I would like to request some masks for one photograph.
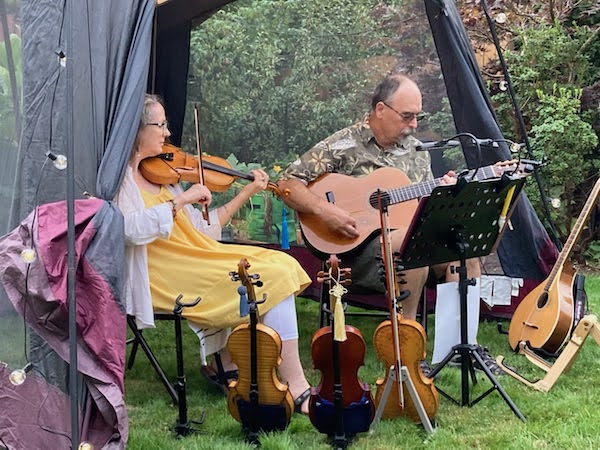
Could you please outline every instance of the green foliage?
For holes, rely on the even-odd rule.
[[[592,83],[597,69],[589,54],[581,49],[593,33],[586,27],[574,27],[568,30],[556,22],[550,26],[538,25],[521,30],[514,50],[506,52],[506,58],[514,87],[527,126],[534,158],[548,162],[541,172],[547,197],[561,199],[561,206],[551,211],[552,218],[557,226],[560,238],[564,241],[570,232],[572,224],[582,208],[590,182],[596,178],[600,165],[594,152],[599,142],[591,124],[599,117],[600,111],[581,113],[581,88]],[[505,135],[519,141],[523,141],[512,113],[512,106],[507,92],[501,92],[493,96]],[[537,185],[530,183],[525,189],[539,215],[543,216],[543,207]]]
[[[380,43],[381,33],[371,12],[375,1],[335,0],[324,3],[319,0],[254,2],[242,0],[219,12],[193,31],[191,41],[191,65],[194,81],[189,91],[190,101],[199,101],[203,110],[204,145],[214,154],[235,154],[240,160],[260,162],[264,165],[289,161],[332,132],[349,124],[362,116],[365,106],[359,97],[375,70],[368,62],[370,55],[383,53]],[[193,137],[188,125],[186,136]]]
[[[12,90],[10,81],[9,66],[7,58],[6,47],[3,42],[0,46],[0,134],[6,139],[8,138],[16,140],[18,138],[15,134],[15,113]],[[17,97],[21,103],[22,85],[21,43],[20,37],[15,34],[11,34],[10,38],[17,89]],[[20,110],[15,112],[21,114]]]

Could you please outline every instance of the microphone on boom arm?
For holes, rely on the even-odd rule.
[[[415,147],[416,151],[433,150],[445,150],[462,144],[459,140],[450,139],[445,139],[438,141],[431,142],[427,142],[420,144]],[[470,143],[477,145],[478,147],[483,146],[488,146],[496,148],[499,147],[498,143],[492,139],[489,138],[485,139],[474,138],[470,138],[472,142]]]

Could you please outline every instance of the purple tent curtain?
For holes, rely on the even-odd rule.
[[[75,210],[76,242],[76,282],[78,345],[78,370],[82,375],[90,396],[82,405],[81,440],[92,443],[97,448],[125,448],[128,433],[123,381],[125,358],[126,320],[124,308],[121,302],[123,265],[114,262],[123,260],[124,247],[113,230],[123,228],[123,217],[113,204],[97,199],[76,201]],[[0,239],[0,278],[4,289],[15,309],[32,329],[64,360],[69,358],[67,291],[67,234],[66,201],[41,205],[23,221],[20,226]],[[2,389],[8,395],[0,397],[0,411],[20,410],[23,417],[54,416],[54,427],[44,426],[40,418],[37,431],[31,432],[31,424],[23,427],[23,420],[14,420],[3,414],[3,425],[0,429],[1,440],[18,438],[19,445],[29,448],[61,448],[35,445],[36,440],[45,434],[45,429],[70,430],[69,403],[64,401],[58,390],[42,379],[34,378],[38,398],[44,392],[55,392],[56,403],[44,402],[28,397],[29,381],[28,377],[22,391],[17,387],[8,390],[7,378],[3,378]],[[21,258],[22,250],[34,250],[37,258],[28,264]],[[36,361],[32,361],[34,368],[43,376]],[[19,406],[18,398],[24,399]]]

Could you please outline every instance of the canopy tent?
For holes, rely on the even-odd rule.
[[[3,192],[11,193],[0,198],[2,209],[11,213],[5,232],[15,227],[31,213],[36,205],[48,204],[65,199],[66,174],[45,163],[47,151],[64,154],[68,145],[67,122],[73,118],[74,161],[77,198],[87,191],[104,200],[111,201],[123,176],[137,127],[144,92],[149,89],[165,98],[173,141],[177,144],[182,138],[188,80],[190,39],[193,24],[203,20],[230,2],[226,1],[174,0],[159,2],[157,7],[151,0],[124,2],[118,0],[73,2],[72,17],[65,17],[64,2],[22,0],[23,128],[15,167],[2,181]],[[424,9],[435,43],[457,131],[495,139],[502,137],[466,33],[454,3],[448,0],[424,0]],[[505,233],[498,251],[503,270],[509,276],[541,280],[546,276],[555,256],[554,248],[526,198],[521,198],[512,217],[513,230]],[[122,399],[115,399],[111,393],[108,405],[94,398],[110,432],[95,434],[106,440],[93,442],[95,447],[124,447],[127,436]],[[480,164],[489,164],[509,157],[508,149],[503,143],[497,148],[486,151]],[[64,388],[65,372],[58,370],[58,362],[47,364],[46,377],[49,382]],[[53,330],[36,329],[41,342],[46,342],[64,358],[66,348],[52,339]],[[11,422],[0,430],[0,439],[28,439],[19,432],[17,423]],[[109,245],[122,245],[122,230],[114,220]],[[474,148],[466,147],[464,151],[468,165],[475,167],[478,156]],[[66,77],[65,64],[71,64],[73,76],[69,83]],[[100,264],[123,265],[123,260],[100,260]],[[93,393],[94,374],[85,368]],[[69,427],[67,423],[53,428],[68,433]],[[119,302],[119,288],[115,284],[113,301]],[[66,32],[65,23],[72,23],[72,37]],[[3,164],[12,158],[2,153]],[[0,292],[0,302],[6,302],[4,292]],[[72,48],[67,45],[69,36]]]

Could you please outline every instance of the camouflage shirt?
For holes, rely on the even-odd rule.
[[[433,179],[430,164],[430,157],[428,152],[416,152],[415,147],[421,142],[412,136],[403,137],[394,148],[384,150],[378,145],[368,123],[367,116],[362,121],[339,131],[317,144],[309,150],[299,159],[293,162],[281,175],[281,179],[298,179],[306,184],[314,180],[319,176],[325,173],[338,173],[356,177],[365,176],[382,167],[394,167],[403,171],[413,183],[417,183]]]

